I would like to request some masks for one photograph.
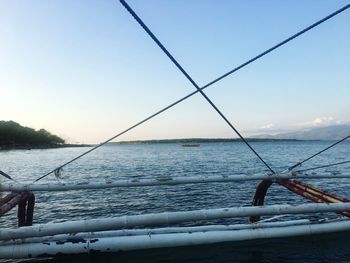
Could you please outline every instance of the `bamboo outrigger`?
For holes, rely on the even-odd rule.
[[[117,217],[43,224],[21,227],[17,229],[0,229],[0,258],[16,258],[51,257],[60,254],[75,254],[97,252],[113,252],[157,248],[199,245],[228,242],[321,234],[350,231],[350,221],[344,217],[333,219],[301,219],[269,222],[259,221],[250,224],[222,225],[207,225],[187,227],[169,227],[169,225],[190,222],[239,217],[258,217],[266,215],[319,214],[325,212],[337,212],[350,211],[350,203],[339,202],[335,203],[305,204],[301,205],[280,205],[241,207],[174,212],[167,212],[154,214],[134,215]],[[127,187],[131,185],[114,183],[114,184],[91,185],[87,184],[69,185],[62,184],[49,188],[47,184],[17,185],[16,191],[28,190],[35,191],[61,191],[89,189],[93,186],[97,189],[108,187]],[[205,183],[202,177],[190,182],[178,180],[175,184]],[[2,184],[0,190],[11,190],[11,184]],[[160,185],[173,185],[172,180],[163,180]],[[333,175],[321,175],[313,178],[329,178]],[[156,185],[148,182],[148,184],[130,186],[137,187]],[[234,181],[245,181],[243,177],[237,176]],[[216,178],[215,182],[224,183],[228,181]],[[255,176],[253,180],[260,180],[262,176]],[[144,228],[151,225],[156,228]],[[285,174],[279,178],[287,178]],[[161,224],[167,226],[160,228]],[[349,178],[347,175],[342,178]]]
[[[311,179],[338,178],[350,179],[350,175],[338,174],[308,174],[294,169],[299,165],[350,137],[348,136],[314,155],[280,173],[275,172],[260,156],[233,126],[221,112],[202,91],[207,87],[251,63],[350,7],[347,5],[262,53],[231,71],[200,88],[153,34],[125,1],[120,1],[148,34],[195,87],[196,91],[183,98],[124,131],[37,179],[31,184],[22,184],[17,182],[0,184],[0,192],[10,192],[7,196],[0,198],[0,217],[18,205],[18,212],[19,228],[0,228],[0,259],[50,257],[60,254],[74,254],[100,252],[112,252],[158,248],[188,246],[252,240],[334,233],[350,231],[350,201],[294,179],[305,178]],[[179,177],[162,177],[155,179],[108,180],[95,182],[87,181],[71,183],[40,184],[36,182],[53,173],[58,176],[63,167],[121,135],[198,92],[205,98],[270,171],[269,174],[217,176]],[[229,207],[225,208],[132,215],[115,217],[32,225],[35,198],[33,193],[45,191],[69,191],[89,189],[103,189],[121,187],[135,187],[208,183],[221,183],[254,180],[262,180],[257,189],[253,201],[253,206],[245,207]],[[316,203],[317,204],[288,205],[284,204],[265,206],[264,199],[268,189],[274,182]],[[310,218],[281,221],[278,216],[285,215],[299,215],[328,213],[330,212],[338,213],[337,218],[310,219]],[[249,217],[250,224],[224,224],[218,225],[208,224],[213,220],[236,217]],[[208,223],[204,225],[188,226],[178,225],[183,223],[204,221]],[[267,220],[260,220],[260,216],[276,216]],[[0,175],[11,180],[12,178],[0,170]]]

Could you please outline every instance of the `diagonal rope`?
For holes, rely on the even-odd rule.
[[[1,175],[10,180],[14,180],[11,176],[0,170],[0,175]]]
[[[294,172],[303,172],[313,170],[324,168],[340,165],[348,163],[350,163],[350,160],[346,161],[344,161],[336,163],[329,164],[315,167],[310,168],[306,169],[298,170]]]
[[[220,110],[213,102],[204,92],[199,86],[186,71],[170,53],[165,47],[159,40],[145,24],[141,19],[124,0],[120,0],[123,5],[140,25],[162,50],[183,74],[200,93],[229,126],[241,139],[248,147],[273,174],[275,173],[273,170],[263,159],[247,141]]]
[[[336,142],[322,150],[307,158],[300,162],[299,162],[296,164],[288,168],[289,172],[290,171],[306,162],[322,153],[330,149],[340,143],[350,138],[350,135]]]
[[[327,16],[289,37],[272,47],[264,51],[256,56],[252,58],[228,72],[220,76],[214,80],[208,83],[201,88],[201,91],[209,87],[232,74],[233,73],[245,67],[268,54],[278,48],[284,45],[303,34],[335,16],[349,8],[350,3]],[[85,152],[79,155],[71,160],[48,172],[35,180],[34,182],[36,182],[59,170],[95,150],[122,135],[144,123],[171,108],[194,95],[200,91],[196,90],[162,109],[139,122],[103,142],[97,145]]]

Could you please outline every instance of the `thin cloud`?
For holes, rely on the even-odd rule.
[[[350,122],[343,121],[335,118],[331,116],[326,116],[328,117],[318,117],[310,121],[300,123],[292,124],[285,126],[279,126],[272,123],[269,123],[260,127],[256,129],[250,130],[246,130],[245,133],[246,134],[250,136],[261,135],[266,135],[264,134],[273,135],[285,133],[312,129],[315,128],[337,125],[346,124],[350,124]]]
[[[296,127],[305,129],[310,128],[322,127],[334,125],[346,124],[344,121],[333,118],[335,117],[329,116],[327,117],[318,117],[312,120],[312,121],[301,123],[296,125]]]
[[[269,124],[264,125],[259,128],[259,129],[264,130],[270,130],[274,129],[275,125],[273,123],[269,123]]]

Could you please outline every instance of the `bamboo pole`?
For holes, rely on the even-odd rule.
[[[10,194],[7,196],[11,197],[6,199],[7,202],[2,204],[0,207],[0,216],[4,215],[6,213],[19,204],[19,203],[27,198],[28,198],[29,194],[28,192],[21,192],[23,193],[14,194]]]
[[[350,203],[334,203],[332,204],[305,204],[293,206],[291,205],[280,205],[253,207],[239,207],[215,209],[186,211],[180,212],[169,212],[148,214],[96,219],[74,221],[58,223],[46,224],[24,227],[17,229],[0,229],[0,240],[16,239],[21,238],[47,236],[68,233],[74,233],[113,230],[130,227],[168,224],[204,220],[209,220],[225,218],[265,215],[298,214],[325,212],[338,212],[350,210]]]
[[[346,220],[342,222],[335,222],[316,224],[303,225],[279,227],[244,229],[242,230],[214,231],[190,233],[177,233],[133,236],[123,236],[99,238],[89,238],[81,240],[81,242],[56,242],[34,243],[0,246],[0,258],[8,258],[8,259],[50,256],[58,254],[71,254],[99,252],[113,252],[160,248],[201,245],[226,242],[237,242],[247,240],[254,240],[276,238],[282,238],[339,232],[350,231],[350,221]]]
[[[16,192],[27,191],[67,191],[72,190],[95,189],[101,189],[121,187],[135,187],[146,186],[169,185],[191,184],[202,183],[220,183],[241,181],[262,180],[272,180],[298,178],[318,179],[333,178],[331,179],[340,178],[350,178],[350,175],[342,174],[331,175],[329,174],[324,175],[316,174],[282,173],[284,174],[262,175],[264,174],[245,175],[211,176],[181,177],[163,177],[155,179],[137,179],[117,180],[93,181],[84,181],[69,183],[32,184],[8,183],[0,184],[0,191],[12,191]]]
[[[1,196],[0,194],[0,206],[4,205],[5,204],[9,201],[18,194],[16,193],[10,193],[4,196]]]
[[[17,244],[30,243],[57,242],[57,241],[61,242],[72,241],[70,242],[78,241],[82,239],[92,238],[101,238],[108,237],[125,236],[148,235],[160,234],[181,233],[206,232],[209,231],[218,231],[237,230],[258,228],[279,227],[292,226],[309,224],[312,222],[307,219],[299,219],[297,220],[293,220],[274,222],[247,224],[221,225],[207,225],[203,226],[183,227],[170,227],[154,228],[132,229],[127,229],[108,231],[91,232],[68,234],[62,234],[51,236],[25,238],[12,240],[0,241],[0,246]],[[329,222],[334,221],[338,221],[340,222],[344,219],[336,219],[334,220],[326,220]],[[314,224],[318,221],[313,221]]]

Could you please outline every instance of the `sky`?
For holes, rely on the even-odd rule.
[[[23,125],[38,129],[43,128],[73,143],[97,143],[109,138],[189,93],[196,90],[147,35],[118,1],[66,0],[55,1],[29,0],[0,0],[0,120],[13,120]],[[209,88],[204,91],[244,136],[265,133],[274,133],[335,124],[350,123],[350,9]],[[198,84],[202,86],[309,25],[349,3],[339,0],[278,1],[198,0],[128,0],[129,4]],[[204,138],[237,137],[199,93],[116,140],[131,140],[200,137]]]

